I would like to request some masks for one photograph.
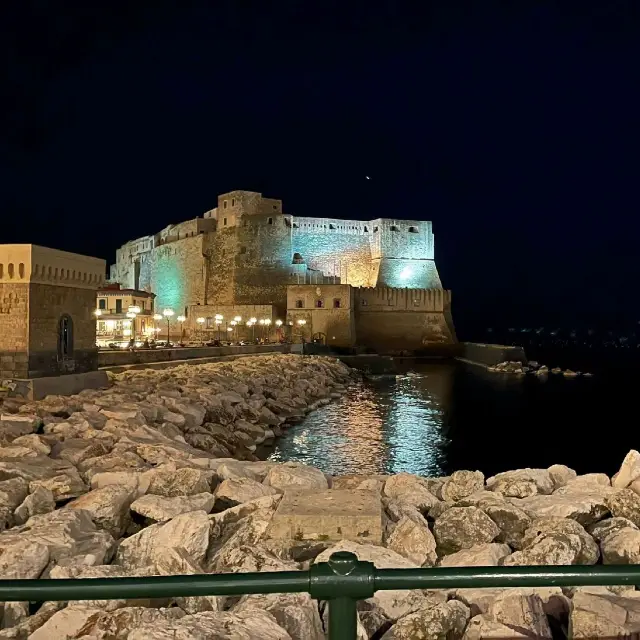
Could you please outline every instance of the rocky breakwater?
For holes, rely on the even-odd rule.
[[[236,410],[261,394],[264,408],[269,398],[268,388],[291,389],[310,406],[340,392],[352,374],[333,360],[273,358],[272,367],[251,361],[158,373],[139,372],[118,378],[107,393],[86,392],[75,398],[56,398],[33,404],[7,406],[1,426],[0,501],[6,531],[0,532],[0,574],[5,578],[49,577],[54,579],[297,570],[328,559],[336,550],[348,550],[382,568],[450,566],[614,564],[640,564],[640,453],[630,451],[614,478],[601,474],[578,475],[566,466],[510,471],[487,479],[480,471],[460,471],[443,478],[423,478],[411,475],[329,477],[313,467],[216,457],[208,440],[201,449],[187,442],[187,420],[230,427],[208,415],[218,402],[195,397],[207,389],[211,398],[233,392],[242,400],[222,405]],[[628,637],[640,631],[640,592],[628,587],[556,588],[532,589],[464,589],[379,592],[359,605],[359,639],[394,639],[561,638]],[[256,640],[320,640],[325,637],[328,609],[305,594],[277,594],[236,597],[198,597],[51,603],[4,603],[0,637],[39,640],[161,640],[217,638]],[[169,413],[185,418],[180,427],[166,417]],[[252,456],[246,445],[241,455]]]

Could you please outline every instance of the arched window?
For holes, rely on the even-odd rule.
[[[10,279],[13,279],[14,277],[14,265],[13,263],[9,263],[8,266],[8,275]]]
[[[60,319],[58,330],[58,360],[67,360],[73,358],[73,323],[72,318],[67,314],[63,314]]]
[[[18,271],[19,275],[19,278],[23,279],[25,276],[25,267],[24,263],[19,263]]]

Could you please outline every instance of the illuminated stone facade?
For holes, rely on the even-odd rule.
[[[2,379],[35,378],[71,373],[83,373],[97,369],[96,328],[95,319],[96,289],[103,285],[106,264],[104,260],[28,244],[0,245],[0,375]]]
[[[234,191],[218,197],[218,206],[198,218],[167,227],[158,233],[128,242],[117,251],[116,262],[111,268],[110,278],[124,287],[156,293],[156,309],[172,308],[175,313],[190,316],[189,307],[196,304],[213,310],[221,306],[239,309],[247,305],[273,305],[275,315],[284,316],[287,306],[287,286],[299,284],[347,284],[357,287],[400,287],[424,289],[442,289],[434,258],[434,241],[431,222],[393,219],[379,219],[368,221],[300,217],[283,213],[282,202],[250,191]]]
[[[288,288],[287,323],[295,340],[316,340],[331,346],[342,347],[370,347],[377,350],[390,351],[415,350],[435,345],[454,344],[456,339],[451,313],[451,292],[443,289],[416,289],[384,287],[360,288],[349,285],[292,285]]]

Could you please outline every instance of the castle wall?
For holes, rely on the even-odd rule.
[[[236,229],[237,247],[235,258],[235,274],[234,303],[239,304],[275,304],[283,313],[286,307],[287,286],[291,278],[291,220],[289,216],[268,212],[267,214],[257,213],[250,215],[243,215]]]
[[[29,283],[24,283],[0,282],[0,375],[3,379],[12,378],[28,378],[28,356],[29,324],[27,320],[29,316]]]
[[[236,227],[222,228],[216,232],[203,236],[203,249],[205,257],[205,275],[203,285],[205,294],[201,304],[212,304],[233,305],[235,295],[234,286],[236,274],[236,256],[238,251],[237,232]],[[198,301],[191,300],[192,304]]]
[[[294,217],[291,242],[292,248],[291,257],[298,252],[309,268],[322,271],[325,275],[338,277],[342,283],[347,283],[356,286],[369,286],[372,282],[372,269],[370,240],[371,226],[366,222],[319,218],[308,218]]]
[[[386,287],[377,287],[370,289],[357,289],[355,295],[355,324],[359,344],[387,350],[416,350],[432,344],[451,344],[456,342],[453,326],[450,321],[451,292],[442,289],[426,290],[403,289]]]
[[[203,301],[204,297],[205,269],[205,261],[203,254],[204,235],[200,234],[158,246],[152,252],[149,268],[150,279],[149,284],[151,291],[156,294],[155,307],[160,314],[164,308],[172,308],[176,315],[185,314],[185,309],[191,304]]]

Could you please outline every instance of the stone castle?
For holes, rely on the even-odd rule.
[[[188,317],[193,306],[203,307],[197,314],[218,310],[233,313],[232,309],[250,306],[256,309],[272,307],[274,316],[284,317],[287,312],[287,287],[302,286],[345,285],[356,287],[443,290],[434,259],[434,239],[431,222],[393,219],[377,219],[369,221],[300,217],[284,213],[281,200],[265,198],[259,192],[233,191],[218,197],[218,206],[191,220],[169,226],[157,233],[128,242],[116,251],[116,262],[110,269],[110,280],[128,288],[156,293],[156,309],[170,308]]]

